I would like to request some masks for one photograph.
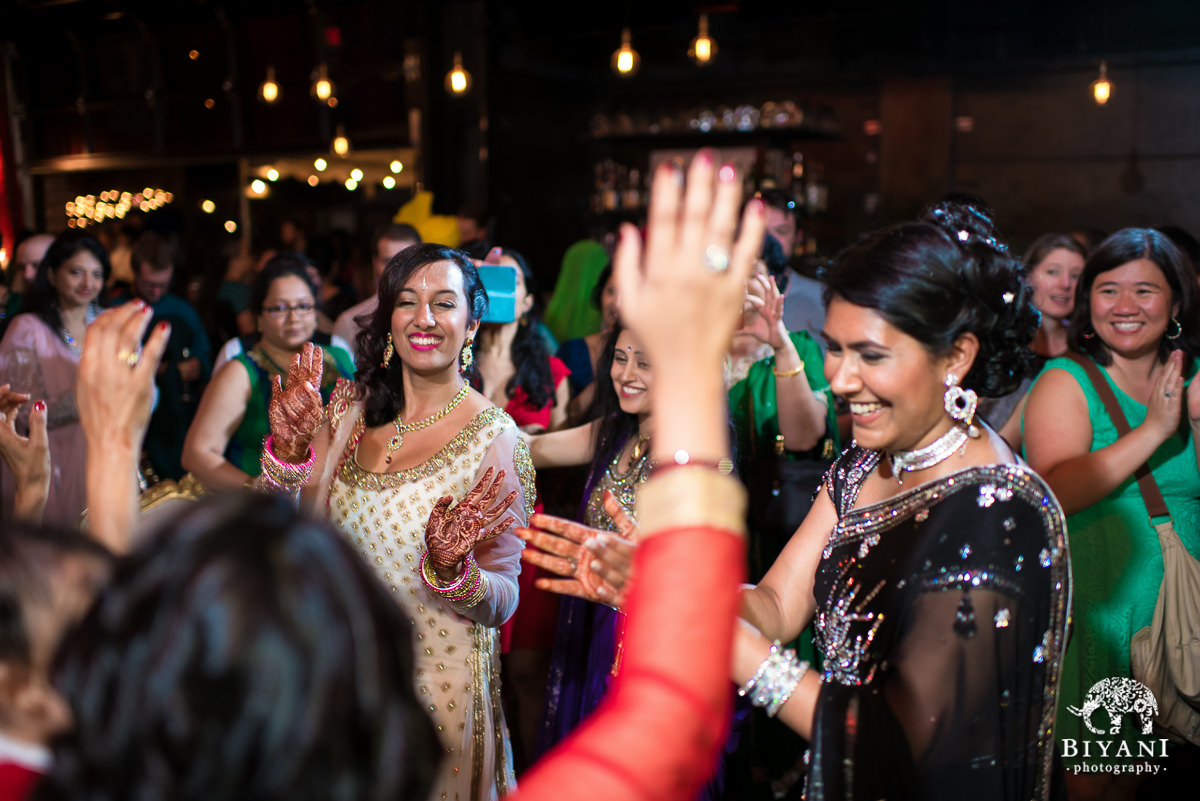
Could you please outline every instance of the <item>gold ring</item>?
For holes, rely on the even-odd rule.
[[[118,352],[117,357],[120,361],[132,368],[136,366],[140,359],[140,354],[138,351],[129,349],[123,349]]]

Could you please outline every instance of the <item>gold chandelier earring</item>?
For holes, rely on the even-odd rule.
[[[460,373],[464,373],[471,368],[473,363],[472,338],[467,338],[462,349],[460,359],[461,364]]]
[[[387,336],[386,343],[380,367],[386,369],[388,366],[394,353],[392,334],[389,332]]]

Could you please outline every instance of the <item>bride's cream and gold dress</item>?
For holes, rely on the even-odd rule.
[[[490,585],[481,603],[469,609],[456,608],[424,586],[420,573],[426,523],[437,500],[449,494],[457,504],[491,466],[506,473],[498,499],[517,489],[518,497],[508,512],[523,526],[535,500],[533,462],[512,418],[494,406],[478,414],[430,459],[410,469],[379,474],[362,469],[355,456],[365,428],[360,402],[356,404],[351,382],[337,388],[329,404],[333,454],[322,492],[328,517],[356,546],[412,622],[416,688],[440,734],[446,754],[431,799],[435,801],[482,801],[502,795],[514,786],[510,743],[500,703],[498,628],[517,608],[521,544],[512,529],[476,547],[474,554]]]

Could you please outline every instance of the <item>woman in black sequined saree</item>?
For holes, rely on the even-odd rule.
[[[996,396],[1013,389],[1030,369],[1028,347],[1038,321],[1017,263],[998,240],[989,218],[974,206],[940,204],[919,221],[882,230],[842,254],[827,273],[826,377],[851,408],[854,440],[828,474],[811,512],[759,586],[745,590],[733,675],[747,694],[811,741],[808,799],[1025,799],[1049,797],[1054,757],[1053,714],[1068,611],[1070,577],[1063,513],[1048,488],[993,431],[973,419],[977,395]],[[794,637],[812,619],[825,664],[812,670],[777,645]]]

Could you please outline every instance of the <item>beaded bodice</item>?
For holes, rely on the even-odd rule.
[[[603,494],[606,489],[612,490],[617,499],[627,511],[632,521],[636,523],[636,509],[635,504],[637,488],[647,480],[654,464],[650,456],[648,447],[635,458],[631,458],[630,463],[624,471],[618,469],[625,448],[621,447],[592,489],[586,505],[584,522],[590,527],[611,531],[615,530],[614,524],[603,507]]]

